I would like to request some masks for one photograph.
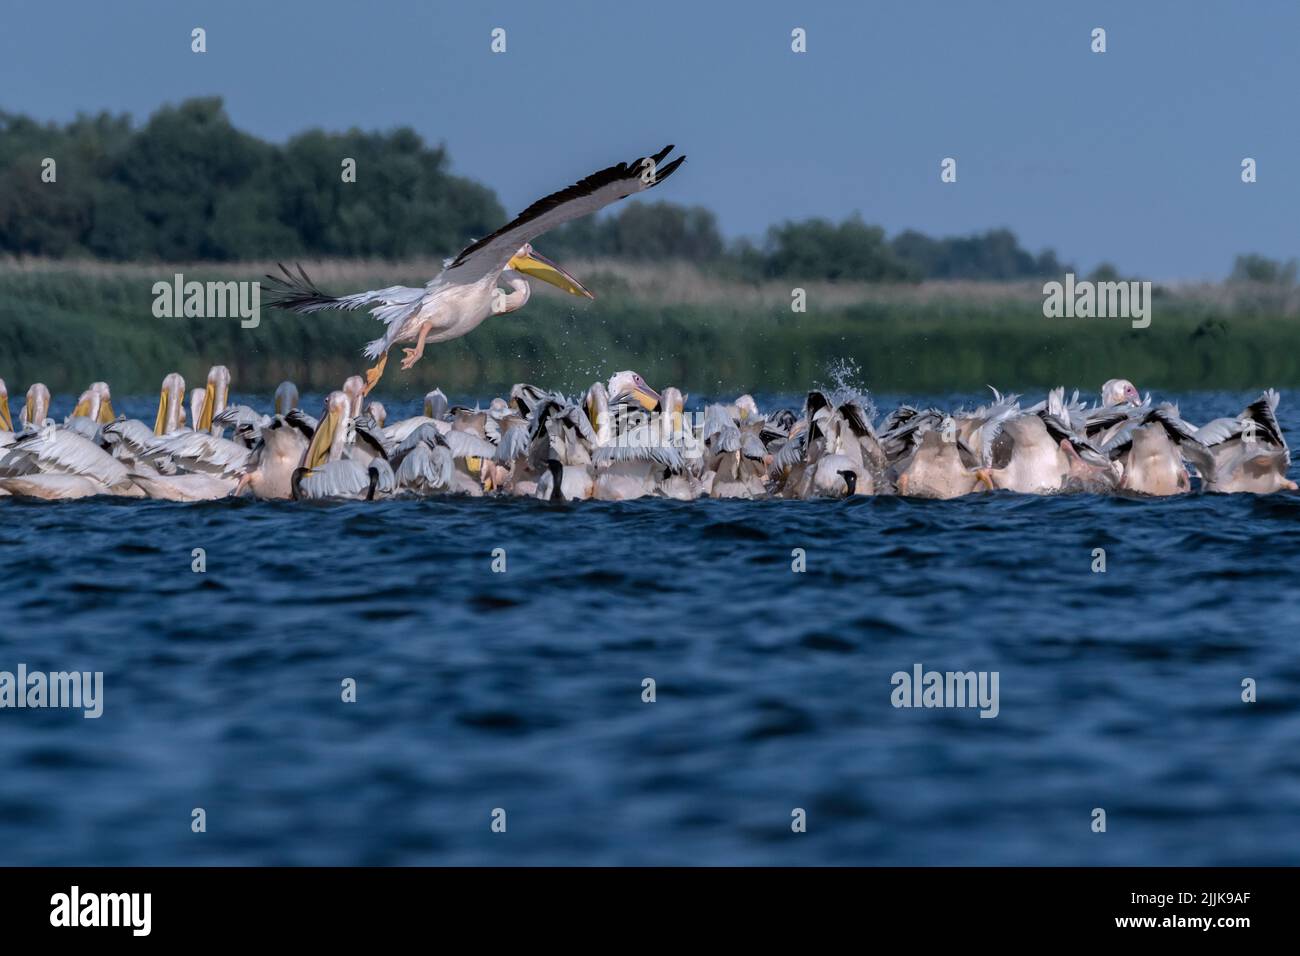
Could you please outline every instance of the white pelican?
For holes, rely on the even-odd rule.
[[[6,452],[4,465],[11,474],[16,470],[30,472],[13,477],[0,478],[0,486],[15,495],[52,499],[77,498],[100,494],[139,494],[130,481],[127,468],[94,442],[67,427],[56,427],[51,424],[29,432],[16,440]]]
[[[395,475],[398,488],[422,496],[452,491],[455,478],[455,466],[453,456],[447,442],[433,424],[425,423],[409,435],[395,451],[392,462],[397,465]]]
[[[1189,492],[1191,485],[1184,459],[1184,454],[1203,468],[1209,467],[1209,453],[1197,436],[1195,428],[1182,420],[1175,406],[1165,404],[1146,414],[1142,419],[1134,421],[1102,449],[1123,468],[1119,486],[1123,490],[1154,496],[1167,496]]]
[[[181,429],[184,412],[183,404],[185,389],[184,379],[179,373],[173,372],[165,376],[161,385],[159,403],[153,431],[154,436],[166,435]],[[200,396],[203,390],[195,390]]]
[[[961,439],[944,440],[945,427],[937,429],[931,428],[920,433],[920,440],[911,456],[902,467],[896,479],[897,493],[902,496],[947,499],[974,493],[982,484],[988,486],[988,480],[980,476],[979,460]]]
[[[684,396],[676,387],[668,387],[657,395],[659,410],[656,415],[639,416],[635,424],[622,420],[617,432],[610,420],[605,388],[597,382],[588,393],[587,408],[597,434],[593,459],[597,466],[592,496],[599,500],[629,500],[661,492],[668,496],[679,498],[699,491],[698,482],[693,489],[688,479],[663,488],[664,480],[685,471],[686,463],[681,450],[687,439],[683,427]]]
[[[48,419],[51,405],[51,397],[49,389],[42,383],[37,382],[31,385],[27,391],[25,405],[20,417],[23,426],[29,425],[40,426]]]
[[[283,381],[277,386],[274,396],[274,415],[286,415],[293,409],[298,407],[299,399],[299,393],[297,387],[291,381]]]
[[[395,286],[338,297],[325,294],[313,285],[299,265],[297,277],[282,265],[283,279],[267,276],[281,288],[268,290],[268,304],[304,314],[327,309],[357,310],[364,307],[387,326],[386,334],[368,344],[364,354],[379,362],[365,373],[367,393],[380,380],[391,348],[399,342],[415,342],[415,347],[404,350],[403,369],[410,369],[422,355],[426,344],[447,341],[468,334],[492,314],[513,312],[523,307],[531,295],[528,276],[547,282],[575,296],[594,297],[577,280],[532,248],[531,241],[560,225],[592,213],[624,197],[649,189],[671,176],[685,156],[660,166],[673,147],[669,145],[654,155],[604,169],[532,204],[510,223],[465,248],[422,288]],[[509,294],[498,291],[499,284],[508,286]]]
[[[594,490],[594,482],[590,467],[585,465],[566,465],[554,458],[546,461],[547,471],[537,482],[535,497],[545,500],[557,501],[568,500],[582,500],[591,498]]]
[[[426,394],[424,399],[423,416],[429,418],[443,418],[449,410],[449,403],[446,395],[439,389],[435,388]]]
[[[71,417],[84,417],[98,424],[103,424],[113,421],[116,416],[111,401],[111,392],[107,383],[100,381],[91,384],[86,392],[82,393]]]
[[[207,403],[207,393],[205,388],[195,388],[190,391],[189,410],[190,427],[198,430],[198,423],[202,420],[204,407]],[[180,425],[186,425],[186,417],[183,407],[180,413]]]
[[[1207,447],[1210,460],[1206,463],[1193,459],[1201,473],[1206,491],[1232,493],[1270,493],[1282,490],[1297,491],[1297,484],[1287,478],[1290,461],[1289,448],[1275,413],[1280,397],[1276,391],[1269,389],[1243,410],[1237,419],[1216,419],[1197,429],[1196,436]]]
[[[292,497],[292,480],[295,470],[301,465],[317,427],[299,410],[291,409],[288,414],[276,416],[269,426],[263,427],[252,447],[244,474],[239,481],[235,493],[240,495],[246,487],[259,499],[288,499]]]
[[[396,489],[395,477],[386,457],[376,457],[364,463],[351,457],[352,448],[347,435],[351,421],[349,396],[341,391],[334,391],[327,397],[324,412],[300,467],[294,471],[290,482],[294,499],[358,498],[369,500],[390,494]]]
[[[102,424],[113,421],[115,416],[111,403],[111,396],[108,385],[103,382],[95,382],[80,395],[68,422],[78,418],[85,419],[87,423]]]
[[[1104,383],[1101,389],[1102,407],[1126,404],[1140,405],[1140,397],[1137,389],[1128,379],[1111,379]]]
[[[0,379],[0,431],[12,433],[14,429],[11,416],[7,388],[3,379]]]
[[[639,373],[626,369],[611,376],[606,386],[607,394],[611,405],[629,404],[634,401],[647,411],[654,410],[660,402],[660,395],[653,389],[649,387]]]
[[[222,365],[210,367],[207,377],[202,406],[199,416],[191,426],[197,431],[208,432],[215,436],[220,436],[222,427],[213,425],[213,418],[225,409],[228,401],[231,376],[228,368]]]
[[[350,401],[350,417],[355,418],[362,414],[362,402],[366,392],[365,382],[360,376],[354,375],[347,378],[344,382],[341,389],[348,397]]]

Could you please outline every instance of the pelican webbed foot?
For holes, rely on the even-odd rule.
[[[363,395],[368,395],[382,377],[388,357],[388,353],[386,351],[380,358],[377,364],[373,367],[367,370],[365,374],[366,383],[363,391]]]
[[[422,357],[423,351],[423,346],[419,345],[416,347],[403,349],[404,357],[401,363],[401,370],[408,370]]]

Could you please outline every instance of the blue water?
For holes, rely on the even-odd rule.
[[[92,721],[71,710],[0,710],[0,864],[1300,864],[1299,496],[1194,496],[1165,500],[1083,497],[1027,498],[1001,493],[946,502],[897,499],[587,503],[446,499],[329,505],[235,501],[193,505],[113,500],[39,504],[0,498],[0,555],[6,599],[0,613],[0,669],[103,670],[104,714]],[[890,674],[924,668],[1000,673],[1000,711],[892,708]],[[1183,414],[1196,421],[1237,411],[1254,394],[1184,396]],[[1296,402],[1283,395],[1283,426],[1300,435]],[[791,572],[791,549],[806,548],[807,572]],[[1242,703],[1241,681],[1257,680],[1259,702]],[[807,811],[807,833],[791,832],[792,809]],[[206,549],[207,572],[191,571],[192,548]],[[506,810],[506,833],[490,832],[493,808]],[[492,549],[506,549],[507,572],[492,573]],[[357,702],[341,702],[343,679],[357,680]],[[193,808],[206,810],[207,832],[191,832]],[[1093,548],[1105,548],[1107,572],[1092,573]],[[657,701],[642,702],[644,677],[657,681]],[[1107,811],[1107,832],[1091,832],[1096,807]],[[125,409],[149,415],[147,399]]]

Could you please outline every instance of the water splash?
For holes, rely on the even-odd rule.
[[[829,381],[816,381],[814,387],[827,395],[833,405],[837,407],[845,402],[854,401],[859,402],[872,421],[876,418],[877,410],[863,379],[861,369],[855,358],[837,358],[827,364],[824,374],[829,377]]]

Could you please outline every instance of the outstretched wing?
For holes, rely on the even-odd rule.
[[[425,288],[394,286],[336,297],[323,292],[311,281],[301,266],[297,266],[297,275],[280,263],[284,277],[265,276],[273,284],[265,290],[266,303],[270,306],[304,314],[331,309],[351,311],[369,306],[375,317],[389,325],[396,318],[407,315],[426,294]]]
[[[501,269],[524,244],[564,223],[590,214],[625,197],[651,188],[668,178],[684,160],[684,155],[661,165],[674,146],[668,145],[656,154],[626,163],[620,163],[595,173],[566,188],[535,202],[508,224],[464,249],[443,272],[442,278],[468,284]]]

